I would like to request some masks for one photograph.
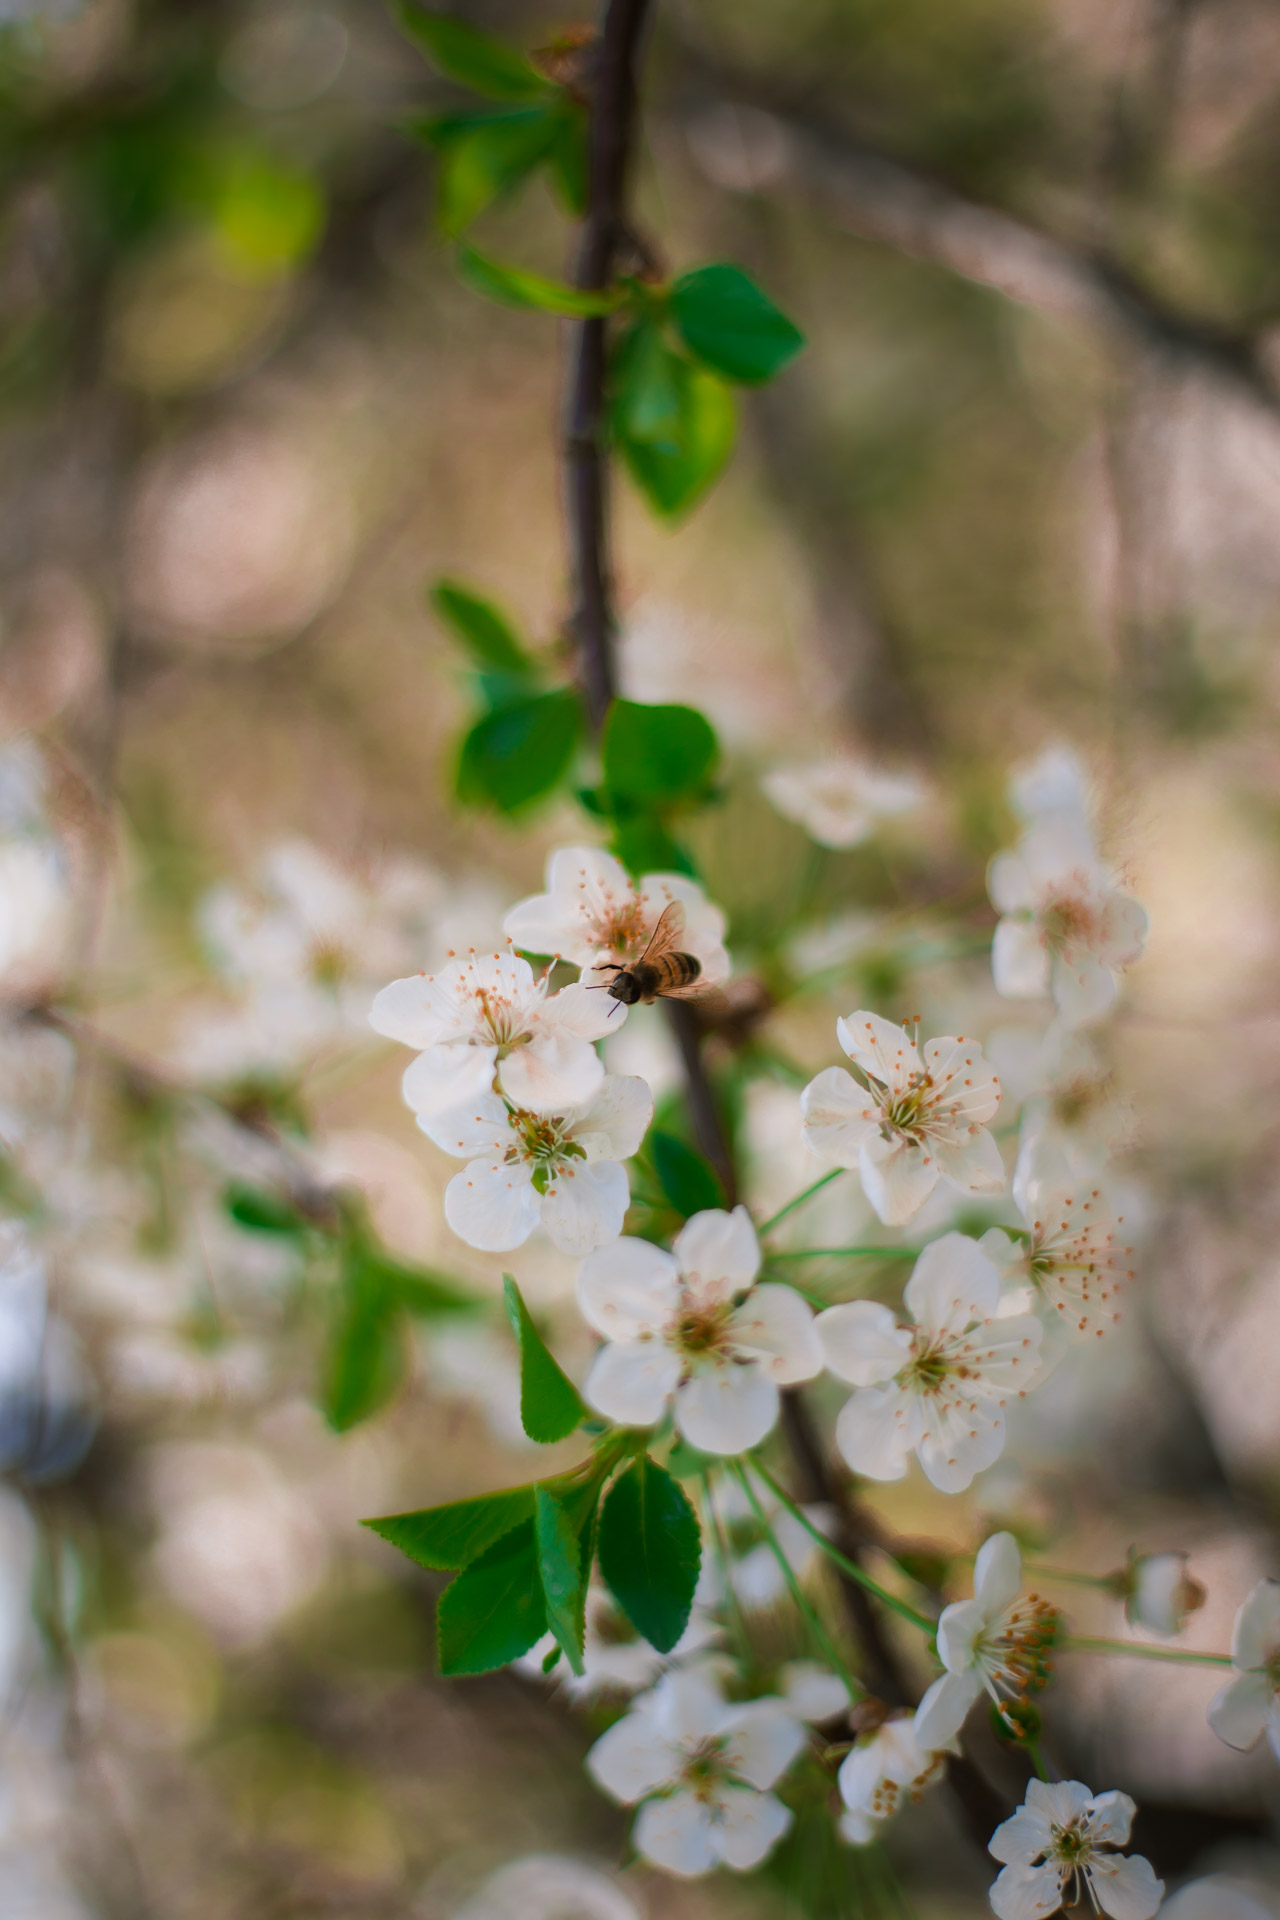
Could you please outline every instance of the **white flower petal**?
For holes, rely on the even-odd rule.
[[[1164,1883],[1156,1877],[1148,1861],[1143,1856],[1097,1856],[1090,1862],[1087,1877],[1099,1907],[1112,1920],[1151,1920],[1158,1910],[1164,1893]]]
[[[962,1333],[972,1322],[988,1319],[995,1313],[1000,1297],[1000,1277],[993,1263],[973,1239],[953,1231],[930,1243],[922,1252],[904,1289],[904,1302],[919,1325],[938,1338]]]
[[[967,1407],[963,1413],[949,1419],[940,1419],[935,1407],[929,1407],[923,1417],[932,1420],[929,1430],[921,1436],[917,1450],[921,1466],[932,1484],[945,1494],[966,1491],[975,1476],[993,1463],[1003,1451],[1006,1435],[1004,1416],[999,1406],[987,1404]]]
[[[864,1072],[896,1093],[905,1090],[914,1075],[921,1071],[921,1061],[916,1046],[905,1029],[866,1009],[860,1009],[837,1021],[837,1036],[844,1051]]]
[[[1280,1582],[1264,1578],[1254,1586],[1239,1610],[1234,1623],[1231,1649],[1233,1661],[1238,1668],[1249,1669],[1264,1666],[1280,1649]]]
[[[998,1145],[993,1135],[983,1127],[957,1141],[938,1140],[934,1143],[940,1176],[961,1191],[977,1193],[994,1193],[1004,1189],[1007,1177]]]
[[[779,1675],[779,1684],[785,1704],[793,1715],[811,1724],[818,1725],[846,1711],[851,1703],[848,1688],[838,1676],[815,1661],[795,1660],[785,1664]]]
[[[537,1113],[560,1114],[591,1102],[604,1080],[604,1064],[588,1040],[578,1036],[566,1026],[554,1025],[536,1027],[528,1043],[517,1048],[498,1064],[498,1079],[503,1091],[515,1106]]]
[[[680,1376],[680,1358],[657,1340],[611,1342],[603,1347],[593,1361],[582,1390],[584,1398],[597,1411],[623,1426],[651,1427],[661,1419]]]
[[[452,1028],[447,1000],[443,1008],[434,977],[419,974],[392,982],[376,995],[369,1013],[370,1025],[380,1034],[416,1048],[426,1048],[440,1041]]]
[[[914,1717],[914,1735],[919,1745],[927,1751],[938,1751],[948,1746],[959,1732],[972,1705],[982,1691],[982,1677],[976,1672],[963,1675],[949,1671],[934,1681],[921,1700]]]
[[[936,1186],[940,1169],[933,1149],[900,1139],[887,1140],[876,1134],[863,1144],[859,1158],[859,1172],[866,1197],[880,1219],[887,1225],[904,1225],[924,1205]]]
[[[485,1093],[465,1105],[436,1112],[428,1111],[418,1115],[418,1125],[437,1147],[457,1157],[500,1157],[513,1138],[508,1110],[504,1103],[491,1093]]]
[[[720,1817],[712,1831],[712,1841],[720,1857],[728,1867],[741,1871],[750,1870],[760,1863],[789,1829],[793,1819],[791,1811],[772,1794],[735,1790],[726,1794],[720,1805]]]
[[[418,1117],[427,1117],[481,1100],[491,1093],[497,1047],[453,1041],[433,1046],[410,1063],[402,1078],[402,1092],[405,1102]]]
[[[690,1443],[704,1452],[725,1455],[739,1454],[758,1444],[772,1429],[779,1415],[779,1389],[757,1366],[713,1366],[694,1375],[676,1393],[675,1424]]]
[[[641,1807],[632,1831],[632,1841],[639,1853],[667,1871],[681,1877],[692,1878],[709,1871],[717,1864],[719,1856],[713,1844],[713,1829],[711,1811],[691,1793],[679,1792],[667,1798],[650,1800]]]
[[[1007,1866],[1001,1871],[990,1891],[990,1904],[998,1920],[1040,1920],[1061,1910],[1063,1877],[1056,1867],[1047,1862],[1039,1867],[1022,1864]]]
[[[866,1300],[840,1303],[823,1311],[816,1318],[815,1329],[827,1368],[840,1379],[853,1386],[871,1386],[892,1378],[902,1367],[910,1351],[911,1335],[898,1326],[893,1311],[882,1303]]]
[[[857,1165],[862,1146],[877,1133],[880,1122],[879,1111],[865,1088],[844,1068],[832,1067],[820,1072],[801,1093],[802,1136],[805,1146],[813,1152],[848,1167]]]
[[[1009,1531],[1001,1531],[986,1540],[976,1556],[974,1572],[975,1598],[980,1601],[985,1611],[993,1618],[1013,1603],[1020,1591],[1022,1578],[1021,1557],[1015,1537]]]
[[[1116,977],[1091,954],[1081,953],[1070,958],[1060,954],[1053,961],[1051,975],[1053,996],[1063,1022],[1070,1027],[1088,1025],[1101,1018],[1113,1004],[1117,991]]]
[[[552,1178],[542,1202],[541,1217],[543,1225],[556,1247],[566,1254],[580,1257],[619,1239],[630,1198],[627,1172],[614,1161],[587,1162],[570,1160],[562,1163]]]
[[[1048,996],[1051,985],[1051,956],[1038,926],[1029,918],[1007,916],[997,924],[992,941],[992,976],[997,992],[1006,997],[1035,998]]]
[[[1127,1844],[1137,1809],[1134,1800],[1128,1795],[1114,1789],[1094,1796],[1089,1825],[1090,1835],[1098,1841],[1121,1847]]]
[[[679,1273],[673,1256],[645,1241],[628,1236],[586,1257],[578,1274],[577,1295],[579,1307],[590,1326],[610,1340],[626,1340],[663,1330],[675,1314],[680,1300]]]
[[[760,1267],[761,1257],[755,1230],[745,1207],[740,1205],[729,1212],[715,1208],[692,1215],[673,1243],[673,1255],[685,1279],[698,1278],[700,1295],[712,1299],[727,1299],[751,1286]]]
[[[583,1146],[589,1160],[626,1160],[638,1151],[653,1115],[653,1096],[646,1082],[637,1076],[607,1074],[591,1104],[572,1121],[570,1135]]]
[[[854,1394],[838,1416],[835,1431],[836,1444],[849,1467],[867,1477],[884,1481],[900,1479],[905,1475],[912,1444],[910,1431],[900,1417],[901,1397],[896,1390],[865,1386]]]
[[[814,1328],[814,1312],[793,1289],[783,1284],[763,1283],[754,1287],[745,1300],[734,1310],[729,1323],[729,1336],[736,1353],[757,1363],[771,1380],[783,1386],[814,1378],[823,1368],[823,1352]]]
[[[725,1715],[721,1730],[727,1741],[725,1757],[732,1771],[760,1791],[770,1789],[787,1769],[806,1743],[808,1735],[800,1720],[787,1711],[779,1699],[757,1701],[732,1709]]]
[[[988,865],[987,878],[988,893],[997,912],[1004,916],[1028,912],[1034,907],[1036,895],[1035,885],[1026,864],[1017,850],[1006,850],[994,856]]]
[[[1272,1688],[1265,1674],[1254,1672],[1242,1672],[1223,1686],[1210,1703],[1207,1714],[1209,1725],[1226,1745],[1241,1751],[1251,1749],[1262,1735],[1272,1701]]]
[[[616,1722],[597,1740],[585,1757],[586,1771],[609,1796],[623,1804],[630,1804],[676,1777],[680,1758],[656,1728],[651,1702],[645,1702]]]
[[[523,1244],[539,1222],[540,1202],[532,1187],[529,1167],[497,1161],[475,1160],[449,1181],[444,1198],[444,1213],[450,1228],[469,1245],[486,1252],[505,1252]]]

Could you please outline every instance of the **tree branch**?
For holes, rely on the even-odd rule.
[[[944,181],[830,127],[824,128],[768,103],[759,89],[744,85],[710,100],[714,76],[704,76],[705,91],[685,109],[681,120],[694,159],[717,183],[772,197],[788,196],[819,210],[843,229],[984,286],[1029,309],[1071,320],[1110,341],[1139,346],[1212,375],[1273,412],[1280,413],[1280,389],[1257,336],[1184,312],[1142,286],[1116,258],[1054,236],[1010,214],[969,198]],[[734,178],[725,178],[714,157],[732,142]]]
[[[604,434],[607,322],[598,316],[577,325],[565,429],[565,492],[574,603],[569,625],[578,649],[584,694],[593,727],[599,731],[617,686],[612,644],[615,628],[608,546],[608,473]],[[586,291],[607,286],[624,222],[625,197],[635,118],[635,62],[650,0],[608,0],[596,57],[589,135],[588,207],[575,272],[575,284]]]

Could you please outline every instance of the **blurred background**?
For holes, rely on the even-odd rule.
[[[929,1920],[985,1913],[988,1866],[940,1792],[896,1823],[884,1862],[808,1879],[792,1851],[761,1877],[680,1884],[626,1864],[624,1817],[589,1787],[580,1759],[608,1711],[523,1672],[449,1684],[433,1677],[433,1582],[357,1523],[530,1476],[497,1269],[448,1234],[439,1198],[455,1167],[416,1132],[397,1090],[404,1057],[364,1025],[373,990],[460,945],[483,944],[582,820],[566,802],[511,829],[451,803],[452,760],[472,699],[424,590],[442,572],[466,579],[554,650],[566,602],[555,432],[564,342],[555,319],[492,308],[459,284],[432,226],[432,162],[409,125],[459,103],[373,0],[0,0],[0,1128],[5,1209],[29,1227],[0,1287],[0,1907],[15,1920],[318,1920],[318,1916],[577,1920],[914,1911]],[[1280,1562],[1280,1203],[1275,1172],[1280,1116],[1280,11],[1257,0],[662,0],[647,60],[638,218],[668,272],[711,258],[742,261],[807,332],[808,351],[745,412],[728,477],[681,529],[659,528],[620,481],[615,513],[624,690],[638,700],[699,699],[727,747],[724,793],[691,833],[709,892],[727,908],[736,962],[780,1003],[743,1048],[718,1054],[755,1205],[776,1207],[813,1176],[798,1141],[796,1089],[836,1055],[833,1018],[859,1004],[986,1036],[1015,1097],[1056,1096],[1110,1151],[1142,1249],[1141,1281],[1115,1339],[1051,1381],[1003,1462],[957,1500],[915,1478],[884,1495],[895,1528],[963,1550],[1010,1522],[1057,1564],[1106,1572],[1130,1546],[1186,1549],[1209,1597],[1185,1644],[1223,1649],[1240,1599]],[[1140,1800],[1136,1842],[1169,1880],[1224,1874],[1280,1914],[1280,1777],[1269,1754],[1232,1755],[1204,1725],[1211,1670],[1070,1658],[1045,1709],[1063,1770]],[[1068,1062],[1044,1056],[1045,1012],[994,996],[984,863],[1012,835],[1007,770],[1064,740],[1091,770],[1104,847],[1152,917],[1150,947],[1105,1035]],[[400,1387],[373,1419],[336,1435],[318,1407],[332,1277],[321,1229],[333,1190],[362,1193],[385,1250],[474,1291],[475,1312],[424,1311],[398,1330]],[[769,769],[853,749],[924,782],[922,805],[852,852],[817,848],[760,793]],[[562,275],[571,236],[539,184],[477,228],[500,257]],[[532,1240],[516,1271],[571,1371],[588,1357],[568,1259]],[[550,6],[466,0],[463,17],[533,48],[576,19]],[[610,1046],[614,1066],[675,1086],[662,1023],[635,1018]],[[866,1218],[851,1179],[804,1218],[814,1245],[857,1239]],[[316,1233],[252,1217],[281,1171]],[[1084,1596],[1084,1631],[1124,1632],[1118,1604]],[[776,1592],[763,1593],[760,1632],[786,1636]],[[836,1265],[813,1285],[856,1291]]]

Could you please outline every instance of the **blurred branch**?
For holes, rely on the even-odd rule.
[[[615,629],[608,547],[607,457],[604,445],[607,329],[603,316],[578,323],[573,355],[565,439],[566,509],[575,603],[569,625],[578,648],[584,692],[593,727],[599,730],[617,687],[612,641]],[[625,197],[634,128],[636,95],[635,62],[650,0],[608,0],[595,65],[589,136],[588,207],[575,273],[575,285],[587,291],[606,287],[625,228]]]
[[[690,100],[679,120],[696,163],[721,187],[801,201],[846,230],[1000,293],[1018,305],[1076,322],[1109,340],[1154,351],[1210,374],[1280,414],[1280,390],[1258,337],[1185,312],[1143,286],[1111,255],[1074,244],[1003,211],[969,198],[940,179],[837,130],[803,122],[793,113],[765,103],[754,89]],[[732,141],[732,168],[719,169],[712,155]]]

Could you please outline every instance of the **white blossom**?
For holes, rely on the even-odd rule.
[[[1176,1636],[1184,1630],[1189,1614],[1204,1605],[1206,1589],[1187,1574],[1189,1556],[1183,1551],[1141,1555],[1131,1550],[1127,1567],[1122,1576],[1125,1614],[1129,1624],[1166,1637]]]
[[[447,1186],[443,1208],[449,1225],[467,1244],[485,1251],[506,1251],[523,1244],[540,1223],[561,1252],[581,1256],[619,1237],[629,1200],[629,1182],[621,1162],[637,1152],[653,1114],[653,1097],[642,1079],[607,1074],[589,1105],[558,1115],[541,1115],[518,1108],[490,1093],[440,1114],[420,1114],[418,1124],[439,1148],[470,1162]]]
[[[401,1083],[407,1104],[420,1116],[432,1116],[491,1092],[496,1077],[499,1091],[518,1108],[537,1113],[557,1113],[588,1103],[598,1091],[605,1073],[592,1044],[607,1032],[608,1008],[619,1004],[576,984],[549,995],[547,975],[536,976],[525,959],[510,952],[454,958],[436,974],[422,974],[395,981],[377,994],[368,1018],[376,1031],[420,1050]]]
[[[777,1676],[780,1696],[794,1717],[813,1725],[821,1725],[849,1711],[851,1699],[847,1685],[838,1675],[818,1662],[810,1660],[794,1660],[783,1665]]]
[[[693,1215],[677,1237],[670,1254],[640,1239],[623,1238],[587,1257],[579,1273],[578,1300],[586,1319],[607,1340],[592,1365],[583,1392],[591,1406],[622,1425],[654,1426],[674,1399],[675,1424],[694,1447],[715,1454],[738,1454],[757,1444],[774,1427],[779,1411],[779,1387],[811,1378],[821,1370],[822,1360],[810,1307],[789,1286],[756,1282],[762,1255],[747,1211],[739,1205],[732,1213],[712,1209]]]
[[[724,943],[725,915],[707,899],[699,883],[681,874],[650,874],[634,882],[613,856],[598,848],[569,847],[555,851],[548,860],[545,892],[517,903],[506,915],[503,929],[516,947],[535,954],[553,954],[587,971],[609,964],[626,964],[642,956],[664,910],[678,900],[685,910],[685,927],[679,946],[700,961],[700,981],[712,986],[727,977],[731,967]]]
[[[1256,1585],[1238,1611],[1234,1625],[1231,1652],[1234,1675],[1216,1694],[1208,1710],[1209,1724],[1227,1745],[1242,1751],[1253,1747],[1265,1731],[1275,1757],[1280,1760],[1280,1583],[1265,1578]]]
[[[1106,1012],[1116,996],[1116,975],[1138,959],[1145,943],[1148,916],[1138,902],[1119,889],[1098,857],[1086,822],[1074,812],[1058,811],[1033,819],[1015,848],[998,854],[989,865],[988,882],[992,902],[1002,917],[993,937],[992,966],[996,990],[1011,997],[1040,997],[1051,993],[1063,1019],[1071,1026],[1086,1024]]]
[[[850,755],[775,769],[762,778],[761,788],[781,815],[799,824],[817,844],[836,849],[848,848],[867,840],[883,820],[906,814],[920,805],[927,792],[922,782],[910,773],[883,770]]]
[[[1047,1653],[1056,1620],[1055,1610],[1037,1594],[1021,1595],[1021,1557],[1013,1534],[1000,1532],[986,1541],[975,1559],[973,1598],[946,1606],[940,1617],[937,1632],[938,1654],[946,1671],[927,1691],[916,1712],[915,1735],[923,1748],[938,1749],[957,1735],[972,1705],[985,1690],[1001,1711],[1009,1702],[1026,1703],[1047,1678]]]
[[[879,1825],[891,1817],[906,1800],[918,1800],[926,1789],[941,1778],[945,1767],[945,1751],[924,1749],[918,1741],[912,1716],[904,1714],[885,1719],[873,1732],[859,1739],[839,1768],[838,1783],[844,1807],[840,1820],[840,1832],[845,1839],[858,1846],[874,1840]]]
[[[770,1791],[807,1742],[805,1727],[777,1697],[736,1705],[727,1703],[705,1673],[676,1671],[667,1675],[594,1744],[586,1759],[587,1770],[604,1791],[622,1804],[641,1804],[631,1837],[638,1853],[680,1877],[696,1877],[721,1864],[744,1871],[759,1865],[792,1824],[791,1811]]]
[[[867,1300],[839,1304],[819,1315],[816,1325],[828,1369],[858,1389],[837,1418],[836,1442],[853,1471],[884,1481],[902,1477],[912,1450],[932,1483],[946,1493],[962,1492],[1004,1450],[1006,1405],[1034,1385],[1040,1370],[1041,1323],[1032,1315],[1000,1316],[1000,1278],[991,1261],[974,1241],[951,1232],[924,1248],[903,1295],[915,1325],[900,1326],[889,1306]]]
[[[843,1068],[827,1068],[806,1087],[801,1097],[804,1139],[811,1150],[846,1166],[857,1166],[867,1198],[885,1224],[902,1224],[921,1208],[940,1178],[960,1191],[990,1193],[1006,1185],[998,1146],[986,1127],[1000,1104],[999,1084],[980,1047],[960,1036],[926,1041],[922,1053],[906,1030],[864,1009],[836,1023],[840,1045],[865,1077],[865,1086]]]
[[[1013,1240],[1000,1228],[991,1229],[979,1242],[999,1269],[1006,1285],[1020,1289],[1030,1300],[1075,1333],[1099,1336],[1121,1320],[1119,1301],[1123,1287],[1134,1278],[1133,1249],[1119,1238],[1124,1218],[1114,1214],[1101,1188],[1071,1179],[1062,1160],[1041,1141],[1031,1139],[1020,1153],[1013,1181],[1013,1198],[1024,1223],[1021,1235]]]
[[[994,1832],[988,1850],[1005,1865],[991,1891],[991,1905],[999,1920],[1039,1920],[1066,1905],[1089,1904],[1112,1920],[1151,1920],[1158,1910],[1164,1889],[1144,1857],[1122,1855],[1136,1809],[1131,1797],[1114,1790],[1094,1796],[1088,1787],[1076,1781],[1053,1783],[1031,1780],[1023,1806]]]

